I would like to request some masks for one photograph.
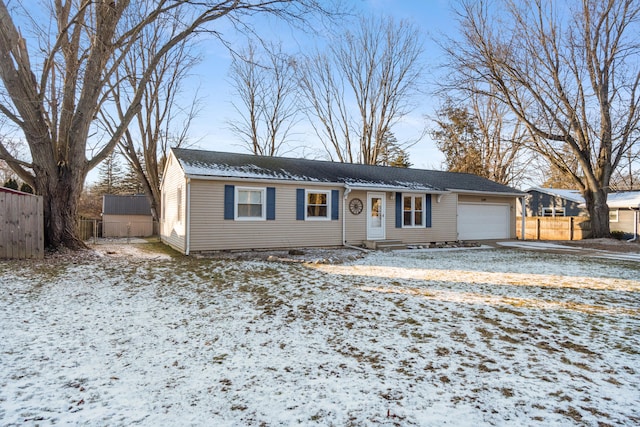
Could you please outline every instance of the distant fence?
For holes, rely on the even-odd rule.
[[[591,227],[590,220],[585,217],[525,217],[525,240],[581,240],[589,237],[591,233]],[[522,238],[521,223],[522,218],[520,216],[517,220],[517,234],[518,238]]]
[[[80,239],[85,241],[98,238],[119,238],[146,237],[157,236],[159,233],[158,221],[109,221],[82,219],[78,221],[78,235]]]
[[[0,192],[0,258],[14,258],[18,259],[37,258],[44,258],[44,252],[43,197],[16,192]]]

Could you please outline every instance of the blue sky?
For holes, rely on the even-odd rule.
[[[196,148],[220,151],[247,152],[238,138],[228,128],[228,120],[233,118],[235,113],[231,104],[233,97],[233,89],[228,76],[230,60],[229,52],[217,41],[206,41],[201,44],[203,62],[193,70],[193,78],[190,82],[190,88],[199,87],[199,94],[202,99],[203,107],[192,125],[190,134]],[[437,73],[437,64],[439,60],[439,50],[433,38],[442,33],[455,33],[456,24],[451,11],[451,2],[442,0],[362,0],[353,2],[357,10],[412,21],[423,32],[425,49],[424,56],[428,82],[433,80],[433,73]],[[420,134],[426,123],[425,116],[432,114],[437,101],[426,93],[418,102],[417,108],[394,128],[394,132],[400,141],[414,139]],[[415,168],[440,169],[444,158],[427,136],[409,150],[410,160]],[[304,45],[312,42],[307,36],[276,24],[265,23],[259,27],[260,34],[269,39],[280,38],[285,45]],[[305,145],[305,154],[320,158],[326,154],[317,137],[310,129],[303,129],[292,145]],[[234,40],[232,30],[225,34],[228,40]],[[302,152],[294,151],[286,155],[297,156]]]

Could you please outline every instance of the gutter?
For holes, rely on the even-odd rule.
[[[351,188],[346,184],[345,183],[344,188],[345,188],[343,196],[342,223],[342,240],[343,246],[347,246],[346,239],[346,203],[348,196],[351,191]]]
[[[525,238],[526,224],[526,196],[522,196],[521,199],[521,240],[526,240]]]
[[[190,250],[190,226],[191,218],[190,199],[191,179],[187,176],[186,183],[186,187],[185,218],[185,255],[189,256]]]
[[[634,211],[634,237],[630,239],[627,240],[627,242],[633,242],[637,240],[638,240],[638,223],[640,220],[640,206],[636,207],[630,207],[631,210]]]

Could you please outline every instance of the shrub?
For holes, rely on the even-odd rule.
[[[617,230],[615,231],[611,231],[611,237],[615,239],[622,240],[626,238],[625,232]]]

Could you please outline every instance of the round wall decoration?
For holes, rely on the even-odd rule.
[[[349,208],[350,212],[354,215],[358,215],[362,212],[363,208],[363,202],[359,198],[355,198],[351,200],[349,204]]]

